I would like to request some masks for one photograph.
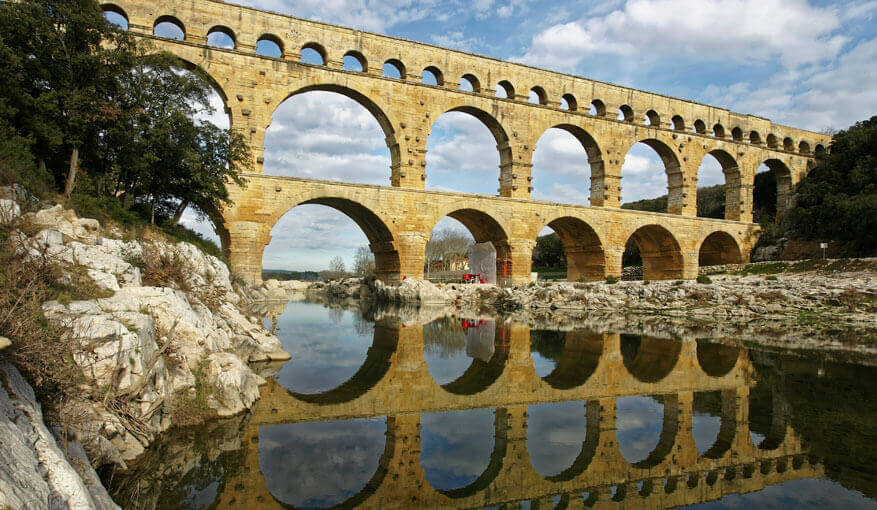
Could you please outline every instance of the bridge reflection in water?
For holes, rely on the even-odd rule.
[[[376,321],[373,341],[364,364],[350,379],[333,390],[318,394],[296,394],[269,380],[244,433],[242,466],[221,484],[216,502],[219,507],[254,508],[285,508],[291,480],[273,478],[273,464],[302,462],[293,448],[280,448],[281,458],[260,456],[260,440],[271,450],[281,442],[278,426],[297,423],[326,435],[344,436],[338,420],[353,420],[341,448],[356,463],[367,448],[358,448],[349,432],[374,442],[385,426],[383,450],[376,448],[377,468],[359,492],[337,506],[371,508],[515,506],[524,501],[565,508],[604,507],[666,508],[720,499],[727,494],[752,492],[790,480],[822,476],[824,467],[808,453],[798,435],[784,422],[780,395],[767,390],[773,412],[762,418],[756,445],[749,421],[750,390],[756,387],[755,372],[745,349],[725,344],[574,331],[546,333],[515,323],[495,323],[493,354],[472,357],[471,365],[457,378],[441,385],[430,375],[424,356],[424,330],[435,326],[400,322],[399,318],[385,317]],[[431,478],[423,464],[431,464],[425,447],[431,413],[469,410],[492,413],[493,447],[483,472],[460,488],[449,488]],[[535,470],[528,447],[528,409],[541,404],[580,402],[584,420],[584,439],[566,467],[548,475]],[[618,400],[633,396],[648,396],[664,409],[658,444],[641,460],[629,462],[619,448]],[[698,449],[691,429],[697,400],[715,396],[711,405],[721,420],[714,444]],[[530,349],[544,348],[546,336],[555,335],[554,352],[536,354],[556,358],[554,369],[540,378]],[[320,499],[294,498],[307,504],[321,503]],[[461,415],[462,427],[478,423]],[[337,468],[326,451],[325,462]]]

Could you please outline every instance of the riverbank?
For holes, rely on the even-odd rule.
[[[491,285],[437,284],[407,279],[397,286],[389,286],[375,280],[351,278],[328,283],[266,281],[260,292],[261,296],[271,295],[280,300],[301,299],[385,303],[409,308],[420,307],[418,314],[455,314],[463,316],[504,316],[533,326],[586,327],[600,331],[624,332],[631,329],[684,338],[734,338],[767,346],[802,349],[854,349],[864,354],[877,353],[877,258],[789,263],[766,263],[704,268],[711,275],[698,281],[637,281],[572,283],[566,282],[543,282],[507,288]]]

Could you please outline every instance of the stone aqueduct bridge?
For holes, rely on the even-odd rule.
[[[382,278],[391,281],[423,275],[424,245],[436,221],[447,214],[469,226],[478,241],[491,241],[498,248],[499,273],[512,283],[529,279],[531,253],[537,233],[548,224],[562,235],[570,264],[570,279],[621,274],[621,255],[631,235],[645,255],[646,278],[692,278],[696,273],[699,255],[706,264],[747,258],[758,229],[751,224],[755,170],[764,163],[778,176],[778,211],[788,207],[796,184],[830,143],[830,137],[775,124],[769,120],[679,99],[437,47],[209,0],[116,0],[103,8],[126,17],[130,31],[152,40],[157,49],[170,51],[210,78],[224,100],[233,127],[247,136],[257,160],[247,188],[231,190],[236,204],[214,218],[234,271],[250,280],[260,280],[262,254],[276,220],[293,207],[307,202],[327,205],[345,212],[363,228],[371,243]],[[374,187],[262,176],[264,134],[278,105],[292,95],[316,90],[334,91],[356,100],[374,115],[384,132],[391,156],[390,187]],[[498,197],[426,192],[426,142],[434,121],[449,110],[467,113],[484,122],[495,138],[500,157]],[[550,128],[566,129],[580,141],[590,158],[590,208],[530,202],[532,154],[541,135]],[[669,198],[667,215],[620,212],[621,168],[629,148],[641,141],[657,151],[666,167]],[[696,219],[697,170],[708,153],[721,163],[726,179],[726,222]],[[153,36],[154,27],[161,22],[173,22],[184,32],[184,41]],[[234,49],[207,46],[207,36],[218,31],[234,40]],[[281,57],[264,56],[255,51],[260,40],[277,44]],[[320,53],[322,66],[299,61],[304,48]],[[363,71],[343,70],[344,56],[357,58]],[[397,67],[400,79],[381,76],[385,62]],[[435,76],[435,86],[421,81],[424,70]],[[538,105],[527,102],[531,90],[538,98]],[[460,88],[467,81],[472,91]]]
[[[621,355],[619,336],[575,331],[566,333],[564,354],[554,372],[541,379],[536,373],[530,353],[530,330],[527,326],[513,324],[497,328],[494,357],[487,363],[477,360],[459,379],[441,387],[431,379],[423,359],[423,327],[382,318],[376,325],[374,342],[360,371],[337,389],[320,395],[296,395],[272,382],[263,391],[245,435],[244,467],[220,489],[219,508],[283,508],[266,487],[266,480],[259,467],[259,428],[278,424],[387,416],[386,444],[376,472],[360,493],[338,506],[367,508],[432,507],[478,508],[532,501],[554,508],[552,497],[562,495],[560,508],[667,508],[719,499],[727,494],[751,492],[794,479],[821,476],[824,470],[818,460],[810,458],[799,436],[781,419],[783,402],[774,394],[771,429],[757,446],[749,433],[749,393],[755,374],[745,349],[719,344],[644,337],[635,354]],[[420,461],[420,413],[495,407],[494,449],[486,470],[468,487],[445,491],[432,488]],[[542,476],[532,467],[527,449],[527,406],[549,402],[587,400],[585,440],[575,461],[563,471],[552,476]],[[631,395],[655,395],[664,405],[662,431],[657,445],[645,460],[631,464],[621,454],[616,436],[616,399]],[[721,391],[721,426],[714,444],[700,455],[692,435],[693,393],[704,391]]]

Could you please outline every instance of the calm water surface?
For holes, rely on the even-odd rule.
[[[732,342],[678,340],[577,331],[554,331],[494,320],[445,317],[422,326],[384,313],[377,321],[363,319],[363,313],[296,301],[275,318],[277,332],[293,359],[273,372],[253,413],[196,429],[176,432],[157,443],[129,475],[117,475],[109,482],[120,505],[133,508],[428,507],[472,507],[575,508],[589,507],[662,508],[686,506],[732,508],[876,508],[875,461],[877,372],[873,367],[747,349]]]

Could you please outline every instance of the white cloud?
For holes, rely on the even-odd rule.
[[[834,33],[842,26],[838,9],[814,7],[802,0],[630,0],[623,7],[601,16],[551,26],[534,37],[530,48],[520,60],[535,65],[571,70],[592,53],[636,57],[646,52],[651,56],[723,61],[729,60],[740,63],[764,62],[776,58],[790,67],[810,62],[817,62],[835,57],[848,38]]]
[[[291,15],[297,17],[316,20],[370,31],[383,32],[397,23],[421,20],[433,14],[442,3],[437,0],[390,0],[380,1],[358,0],[299,0],[294,2],[286,0],[243,0],[242,4]]]
[[[860,43],[831,63],[816,66],[807,73],[796,73],[790,76],[786,71],[781,71],[759,87],[754,88],[748,83],[737,83],[729,85],[710,85],[702,92],[704,100],[730,107],[738,111],[754,112],[778,122],[812,130],[820,130],[827,127],[841,129],[877,113],[877,88],[871,86],[877,73],[877,39],[871,39]]]

